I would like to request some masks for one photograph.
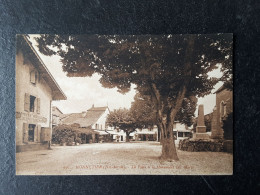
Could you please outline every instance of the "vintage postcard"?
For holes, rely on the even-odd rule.
[[[233,175],[233,66],[232,62],[233,54],[233,34],[142,35],[76,35],[22,34],[16,36],[16,175]]]

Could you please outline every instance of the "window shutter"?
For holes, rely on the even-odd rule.
[[[35,71],[31,71],[30,76],[30,82],[34,84],[36,83],[36,72]]]
[[[23,141],[24,143],[28,143],[28,124],[27,123],[23,123]]]
[[[40,114],[40,98],[37,98],[37,113]]]
[[[30,95],[27,93],[25,93],[24,104],[24,110],[28,112],[29,112],[30,108]]]
[[[34,142],[37,142],[38,137],[37,139],[38,132],[38,128],[39,127],[35,126],[34,131]]]
[[[40,142],[41,140],[40,141],[41,136],[40,138],[41,132],[41,125],[38,125],[37,128],[37,141]]]

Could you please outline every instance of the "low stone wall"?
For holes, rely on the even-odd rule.
[[[216,152],[222,152],[223,150],[223,140],[201,140],[183,139],[185,140],[180,140],[179,145],[179,149],[184,151],[195,152],[207,151]]]

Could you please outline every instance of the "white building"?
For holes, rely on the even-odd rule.
[[[18,34],[17,39],[16,66],[16,150],[17,152],[29,150],[36,150],[48,148],[52,132],[52,122],[51,105],[53,100],[65,100],[66,97],[53,77],[32,46],[28,39],[24,36]]]
[[[106,121],[107,117],[110,112],[108,107],[94,107],[94,104],[91,108],[86,111],[79,113],[64,114],[60,116],[60,124],[64,124],[68,125],[77,124],[82,128],[85,128],[93,130],[99,134],[99,139],[92,142],[103,141],[112,141],[111,135],[107,132],[113,130],[112,128],[106,126]]]
[[[174,122],[173,131],[174,135],[177,141],[175,142],[178,142],[180,140],[190,138],[192,137],[192,131],[189,129],[188,129],[187,125],[181,123],[177,121]]]
[[[52,108],[52,127],[54,127],[60,124],[60,116],[64,114],[63,113],[58,107],[54,106]]]

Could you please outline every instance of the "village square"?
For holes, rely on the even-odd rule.
[[[191,35],[184,37],[175,36],[153,37],[121,37],[111,36],[69,37],[41,35],[37,37],[38,48],[32,43],[31,38],[25,35],[17,35],[16,72],[16,175],[23,175],[166,175],[233,175],[233,101],[232,78],[232,38],[228,35],[224,34],[206,37]],[[81,107],[75,112],[64,112],[67,108],[56,102],[69,102],[68,92],[63,89],[41,57],[42,54],[51,56],[55,54],[61,56],[63,65],[62,70],[67,73],[67,77],[86,77],[96,73],[103,76],[99,80],[104,88],[117,88],[119,92],[124,94],[131,90],[132,84],[136,85],[132,101],[128,102],[130,106],[111,109],[110,104],[96,105],[94,101],[88,103],[88,107]],[[198,104],[198,98],[210,94],[215,97],[210,113],[204,114],[208,103]],[[217,68],[216,64],[221,64],[221,71],[223,76],[219,80],[207,77],[207,73]],[[90,43],[85,52],[79,49],[83,45],[80,41]],[[167,49],[174,43],[179,43],[171,50]],[[221,85],[214,90],[214,86],[221,81]],[[203,42],[204,47],[196,48],[196,44],[200,46]],[[52,50],[50,45],[58,47]],[[139,57],[145,54],[145,60]],[[85,92],[91,97],[91,92]],[[116,97],[107,97],[112,100]],[[171,52],[177,53],[172,56]]]

